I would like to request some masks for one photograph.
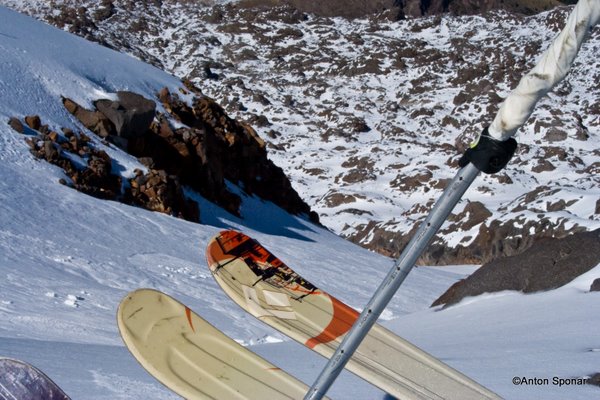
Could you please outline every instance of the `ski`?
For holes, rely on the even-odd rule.
[[[178,301],[164,293],[150,289],[139,289],[128,294],[121,302],[117,314],[118,326],[123,340],[131,353],[148,372],[168,388],[187,399],[221,399],[244,400],[277,399],[302,399],[309,387],[230,338]]]
[[[215,279],[222,288],[235,302],[252,315],[323,356],[329,359],[358,316],[358,312],[304,279],[255,240],[240,232],[229,230],[221,232],[208,243],[206,254],[208,265]],[[383,327],[375,324],[345,368],[393,396],[404,399],[478,399],[499,399],[499,396]]]
[[[0,400],[70,400],[68,396],[46,375],[41,371],[32,365],[23,361],[10,358],[0,357]]]

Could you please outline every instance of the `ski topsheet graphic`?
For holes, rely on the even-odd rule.
[[[272,399],[301,399],[308,390],[308,386],[239,344],[208,323],[180,302],[161,292],[149,289],[141,289],[130,293],[122,300],[117,313],[118,326],[124,341],[133,355],[148,372],[170,389],[187,399],[226,399],[236,400],[247,399],[251,400]]]
[[[38,369],[31,365],[22,361],[9,358],[0,357],[0,400],[69,400],[69,398],[51,379]]]
[[[264,322],[327,358],[331,356],[358,316],[358,312],[305,280],[256,241],[242,233],[230,230],[221,232],[209,242],[206,253],[209,267],[218,283],[227,294],[244,309]],[[381,326],[376,324],[370,331],[346,366],[347,369],[390,394],[402,399],[475,400],[501,398],[474,381]]]

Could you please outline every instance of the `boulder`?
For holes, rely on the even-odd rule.
[[[22,123],[19,119],[15,117],[11,117],[8,122],[9,126],[19,133],[24,133],[25,128],[24,127]]]
[[[94,103],[95,107],[114,125],[116,135],[122,138],[127,139],[141,136],[146,133],[154,119],[156,111],[156,105],[154,101],[149,100],[138,94],[126,91],[121,91],[117,92],[118,101],[114,101],[105,99],[99,100]]]
[[[105,138],[116,133],[114,126],[103,114],[97,111],[88,110],[78,104],[72,100],[67,98],[63,98],[63,104],[68,111],[74,116],[87,128],[101,137]]]
[[[590,292],[599,291],[600,291],[600,278],[596,278],[592,283],[590,287]]]
[[[537,241],[526,251],[518,255],[497,259],[484,265],[470,276],[454,285],[431,305],[435,306],[443,304],[447,306],[457,303],[465,297],[506,290],[513,290],[528,293],[553,289],[564,285],[584,273],[597,266],[600,262],[600,229],[593,231],[575,233],[561,239],[551,238],[544,238]]]
[[[26,116],[25,118],[25,122],[28,127],[34,130],[39,130],[41,126],[41,121],[39,116],[35,115],[33,116]]]
[[[239,183],[248,194],[256,195],[270,201],[294,214],[304,213],[314,220],[319,220],[315,213],[311,214],[309,206],[301,199],[281,169],[274,165],[267,157],[266,144],[252,127],[229,117],[220,105],[192,88],[192,92],[198,94],[191,106],[180,100],[178,95],[165,89],[160,91],[159,98],[170,117],[182,122],[188,126],[176,129],[170,127],[166,116],[160,115],[147,134],[130,142],[129,150],[134,156],[151,158],[156,166],[179,176],[182,184],[187,185],[233,214],[239,214],[241,198],[227,189],[226,181]]]

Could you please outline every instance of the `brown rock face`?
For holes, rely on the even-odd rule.
[[[465,15],[481,13],[496,9],[501,9],[526,14],[531,14],[548,10],[559,5],[574,4],[577,0],[529,0],[525,1],[509,0],[376,0],[372,1],[356,0],[335,0],[327,1],[305,0],[243,0],[239,2],[239,6],[248,8],[281,6],[286,5],[306,13],[309,13],[324,17],[332,17],[361,18],[375,14],[386,14],[393,19],[408,17],[417,17],[435,15],[448,12],[458,15]]]
[[[240,215],[241,197],[227,188],[228,181],[239,186],[248,194],[270,201],[293,214],[305,214],[318,223],[318,217],[299,196],[281,169],[268,160],[265,143],[251,127],[228,117],[223,108],[211,99],[201,95],[199,90],[189,85],[190,90],[197,95],[191,106],[164,88],[157,96],[169,114],[156,114],[156,103],[132,92],[118,92],[118,101],[100,100],[94,103],[98,110],[87,110],[69,99],[63,99],[64,106],[90,130],[139,158],[151,170],[147,173],[138,171],[125,190],[121,191],[121,178],[111,172],[112,161],[105,152],[96,150],[85,135],[67,131],[62,135],[55,132],[40,132],[43,141],[30,141],[33,153],[37,156],[62,167],[71,181],[66,183],[81,191],[98,197],[118,200],[193,221],[200,220],[197,204],[187,199],[183,192],[184,184],[233,214]],[[74,153],[88,161],[86,167],[76,166],[64,152]],[[39,118],[27,117],[28,126],[40,128]],[[22,129],[21,122],[13,118],[8,122],[17,129]],[[171,120],[180,121],[185,127],[173,128]]]
[[[515,256],[500,258],[483,266],[469,277],[455,284],[431,305],[435,306],[443,304],[447,306],[457,303],[465,297],[506,290],[515,290],[528,293],[553,289],[561,286],[593,268],[600,263],[600,230],[576,233],[561,239],[547,238],[538,240],[534,245],[524,252]]]
[[[362,17],[372,14],[380,13],[389,10],[393,10],[397,13],[401,10],[395,5],[399,2],[392,0],[377,0],[369,1],[357,0],[335,1],[301,0],[291,0],[287,2],[301,11],[328,17],[340,16],[349,18]]]
[[[130,188],[125,194],[127,202],[147,209],[172,215],[195,222],[200,221],[200,217],[198,205],[185,197],[177,176],[168,175],[164,170],[152,170],[145,174],[139,170],[136,171],[136,177],[129,180]]]
[[[404,15],[414,17],[433,15],[449,12],[456,15],[468,15],[481,13],[496,9],[504,9],[508,11],[526,14],[532,14],[547,10],[560,5],[573,4],[577,1],[545,0],[529,0],[525,1],[509,0],[401,0],[393,3],[401,9]]]
[[[247,194],[255,195],[271,202],[294,214],[308,214],[316,222],[317,217],[295,191],[281,169],[272,163],[267,157],[265,143],[251,127],[228,117],[223,108],[211,99],[204,97],[197,97],[191,106],[181,101],[177,95],[164,90],[159,95],[160,100],[171,115],[189,127],[177,129],[171,127],[164,116],[143,136],[130,141],[129,151],[139,157],[151,157],[158,166],[180,176],[182,183],[190,186],[207,198],[215,202],[234,214],[238,214],[241,199],[227,189],[225,181],[239,184]]]

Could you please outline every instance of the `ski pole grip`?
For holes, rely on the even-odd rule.
[[[493,138],[489,134],[487,126],[480,135],[477,141],[467,149],[459,161],[459,167],[465,167],[470,161],[478,170],[488,174],[496,173],[504,169],[514,154],[517,147],[517,143],[515,139],[511,137],[503,141],[499,141]]]
[[[489,136],[501,142],[505,141],[515,135],[516,131],[524,124],[534,110],[536,103],[558,83],[563,79],[568,72],[583,42],[600,19],[600,0],[580,0],[571,13],[564,28],[541,57],[533,69],[521,79],[517,87],[503,102],[489,129]]]

